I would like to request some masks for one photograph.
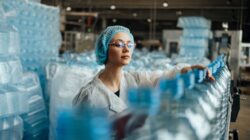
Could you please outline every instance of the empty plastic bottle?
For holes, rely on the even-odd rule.
[[[19,90],[14,86],[10,85],[5,85],[7,86],[1,86],[0,89],[0,93],[3,98],[2,97],[3,102],[0,102],[0,105],[2,109],[0,109],[3,112],[0,112],[0,118],[5,117],[16,115],[18,115],[23,114],[28,112],[29,108],[27,101],[28,98],[27,93],[24,92]]]
[[[4,84],[17,82],[21,77],[22,75],[23,70],[22,67],[20,59],[18,57],[6,56],[8,57],[4,56],[5,57],[1,56],[0,56],[0,76],[1,74],[0,80],[0,84]]]
[[[195,125],[193,126],[197,132],[197,134],[199,137],[199,139],[212,139],[213,135],[212,137],[210,130],[211,130],[211,122],[215,119],[216,115],[215,113],[216,113],[213,107],[211,107],[209,103],[211,103],[205,95],[205,94],[194,88],[195,84],[195,76],[193,72],[188,72],[188,73],[181,75],[181,77],[184,81],[185,88],[184,93],[182,106],[194,112],[198,120],[202,122],[197,123],[199,122],[197,120],[194,122],[195,119],[190,119]],[[198,124],[202,124],[203,125],[198,125]],[[201,128],[202,126],[202,130]]]
[[[20,53],[19,40],[19,36],[17,30],[17,29],[12,26],[10,26],[7,22],[3,8],[1,2],[0,5],[0,18],[1,16],[0,25],[0,55],[4,55],[9,54],[16,55]]]
[[[23,136],[23,123],[22,119],[18,116],[11,116],[13,117],[0,118],[0,139],[3,140],[22,140]]]
[[[157,114],[160,103],[159,94],[156,90],[151,87],[140,87],[136,89],[132,88],[128,91],[129,109],[131,113],[131,116],[128,121],[125,129],[126,139],[132,139],[130,140],[137,139],[155,139],[154,134],[153,136],[153,131],[156,131],[154,124],[155,123],[156,123],[154,119],[155,115]]]
[[[158,138],[162,138],[163,136],[167,134],[171,134],[171,137],[175,139],[179,139],[194,140],[199,139],[199,138],[192,124],[194,122],[190,121],[191,117],[191,116],[195,116],[194,112],[193,112],[189,110],[185,110],[182,106],[181,108],[181,103],[186,100],[181,99],[183,95],[183,80],[179,78],[178,74],[175,79],[167,80],[162,80],[159,82],[159,86],[161,93],[161,106],[159,114],[157,115],[158,119],[158,121],[156,135]]]
[[[28,95],[28,100],[25,102],[28,102],[29,106],[29,111],[21,116],[24,122],[24,138],[28,140],[37,137],[38,135],[42,137],[43,139],[46,135],[44,133],[45,130],[48,129],[48,118],[42,93],[39,80],[36,74],[31,72],[27,73],[24,73],[23,77],[21,78],[19,83],[17,85],[18,89],[23,91],[27,93]]]
[[[207,38],[212,38],[212,32],[208,29],[193,29],[185,28],[183,31],[183,36],[185,37],[192,38],[190,37],[195,38],[205,38],[209,39]]]
[[[195,16],[185,16],[187,17],[182,17],[178,18],[177,27],[188,28],[199,28],[210,29],[211,27],[211,21],[203,17]]]

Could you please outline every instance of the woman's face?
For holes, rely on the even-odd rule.
[[[118,66],[128,65],[131,59],[132,53],[135,46],[132,42],[129,35],[127,33],[121,32],[116,34],[115,34],[113,38],[112,39],[109,44],[108,59],[107,63],[111,63]]]

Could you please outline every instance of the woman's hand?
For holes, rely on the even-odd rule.
[[[207,79],[211,80],[212,81],[216,80],[215,79],[212,75],[211,71],[208,69],[208,67],[201,65],[194,65],[190,67],[185,67],[181,69],[181,73],[185,73],[192,70],[197,69],[202,70],[207,69],[207,71],[206,75]]]

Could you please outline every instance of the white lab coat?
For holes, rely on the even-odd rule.
[[[74,106],[79,107],[82,103],[86,102],[92,106],[95,107],[102,108],[107,111],[109,116],[112,117],[112,116],[124,111],[128,108],[127,91],[129,87],[137,87],[141,85],[147,85],[154,86],[156,85],[158,80],[162,77],[171,78],[176,75],[176,73],[180,71],[181,67],[176,67],[173,69],[168,71],[162,72],[128,72],[122,71],[122,74],[120,86],[120,97],[114,94],[111,90],[107,88],[104,84],[99,78],[99,76],[102,71],[99,72],[88,84],[81,88],[80,92],[76,95],[73,101]]]

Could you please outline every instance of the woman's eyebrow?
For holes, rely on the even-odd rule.
[[[125,41],[121,39],[115,39],[117,40],[113,40],[115,41],[128,42],[132,42],[130,40],[126,41]]]

